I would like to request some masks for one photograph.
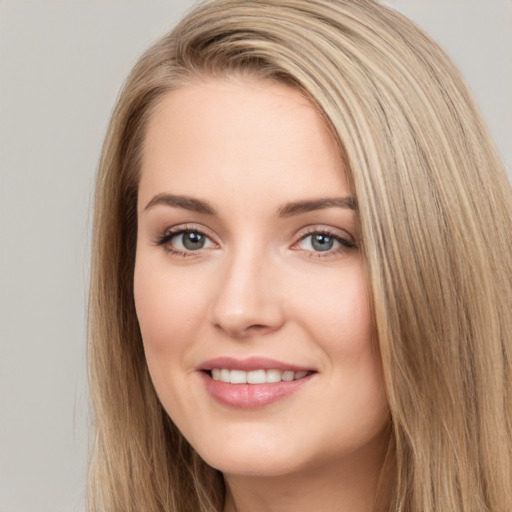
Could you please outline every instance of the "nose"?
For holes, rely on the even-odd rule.
[[[246,250],[232,256],[231,261],[226,261],[223,270],[219,275],[211,309],[211,320],[216,329],[220,329],[233,338],[245,338],[258,334],[262,335],[274,332],[281,328],[284,322],[283,302],[279,292],[281,284],[278,271],[270,262],[261,255],[251,254]]]

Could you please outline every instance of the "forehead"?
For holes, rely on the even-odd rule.
[[[144,143],[139,194],[140,202],[150,201],[152,194],[167,192],[188,195],[215,195],[218,191],[248,203],[260,194],[268,196],[270,190],[277,201],[286,201],[296,197],[325,196],[346,192],[348,187],[338,147],[326,124],[313,105],[298,91],[288,86],[264,80],[232,79],[211,79],[191,84],[169,92],[158,105],[149,122]]]

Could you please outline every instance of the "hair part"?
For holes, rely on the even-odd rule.
[[[97,182],[89,314],[89,356],[95,427],[90,480],[90,507],[93,512],[221,511],[223,500],[222,475],[202,461],[169,419],[156,396],[146,365],[133,300],[133,275],[137,229],[137,191],[146,124],[166,93],[198,80],[222,77],[274,80],[300,90],[318,108],[339,146],[358,204],[373,316],[392,419],[388,474],[382,481],[393,483],[389,493],[378,497],[388,511],[419,512],[446,510],[457,512],[507,512],[512,509],[512,380],[511,376],[512,284],[512,192],[501,161],[463,79],[442,50],[409,20],[372,0],[220,0],[203,3],[143,55],[126,82],[111,121],[102,153]]]

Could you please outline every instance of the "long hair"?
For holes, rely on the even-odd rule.
[[[510,512],[512,508],[512,190],[496,150],[464,81],[445,53],[408,19],[372,0],[213,0],[196,7],[174,30],[151,47],[138,62],[124,86],[106,136],[97,181],[89,313],[89,355],[95,431],[90,472],[90,509],[95,512],[206,512],[221,511],[224,491],[221,473],[207,466],[183,438],[159,403],[147,370],[133,300],[133,275],[137,230],[136,207],[141,150],[148,119],[166,93],[196,80],[236,74],[277,81],[300,90],[314,104],[337,140],[358,205],[362,234],[362,251],[368,275],[375,334],[378,341],[391,417],[391,439],[387,469],[390,483],[385,509],[394,512]]]

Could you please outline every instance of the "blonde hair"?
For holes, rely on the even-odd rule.
[[[97,182],[90,303],[90,376],[95,415],[95,433],[90,472],[90,509],[97,512],[220,511],[223,505],[223,476],[202,461],[177,430],[158,401],[147,370],[133,300],[132,287],[137,223],[136,208],[139,164],[146,123],[163,95],[176,87],[204,77],[237,74],[279,81],[301,90],[318,108],[339,144],[357,200],[374,319],[392,420],[392,438],[387,470],[391,487],[385,510],[407,512],[510,512],[512,508],[512,254],[512,191],[500,159],[461,76],[444,52],[409,20],[372,0],[213,0],[200,6],[142,56],[126,82],[106,136]]]

